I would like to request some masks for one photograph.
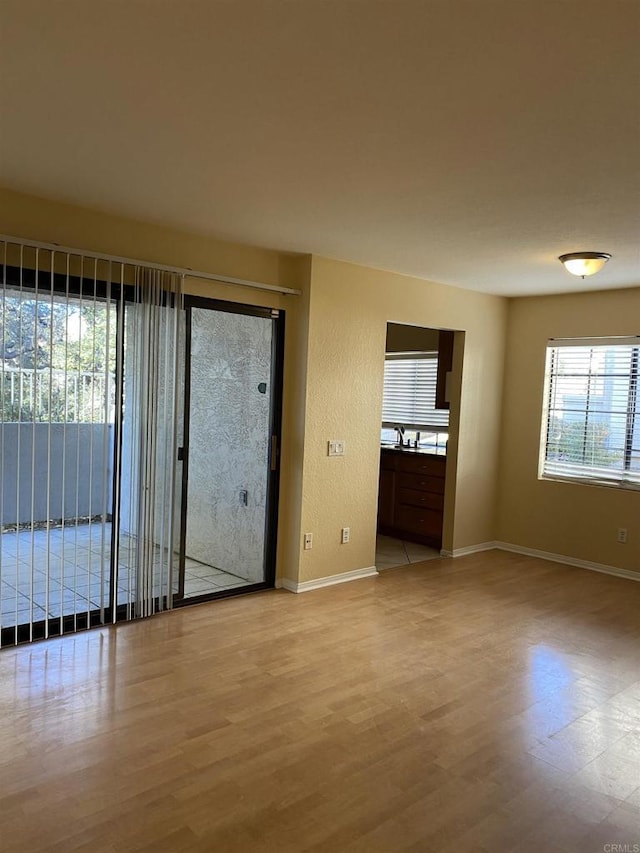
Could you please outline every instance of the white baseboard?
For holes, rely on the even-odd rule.
[[[494,549],[515,553],[586,569],[632,580],[640,581],[640,572],[624,569],[571,557],[499,541],[493,541],[465,547],[451,551],[441,550],[441,556],[446,557],[459,557]]]
[[[624,569],[553,553],[539,550],[499,541],[481,543],[453,550],[453,552],[441,549],[441,556],[456,558],[494,549],[510,552],[598,572],[640,582],[640,572]],[[376,576],[378,572],[375,566],[349,571],[340,574],[299,583],[286,578],[277,579],[275,586],[296,593],[301,593],[362,578]]]
[[[509,543],[499,541],[494,543],[494,547],[500,550],[506,551],[533,557],[553,562],[561,563],[572,566],[637,581],[640,581],[640,572],[624,569],[580,559],[516,545]]]
[[[286,578],[280,579],[277,584],[290,592],[299,593],[310,591],[324,587],[373,576],[377,576],[378,572],[375,566],[345,572],[340,574],[302,582],[296,582]]]
[[[459,557],[494,549],[499,547],[498,543],[494,542],[486,542],[475,545],[468,546],[450,551],[443,549],[440,551],[442,557]]]

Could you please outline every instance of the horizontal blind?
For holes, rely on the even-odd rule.
[[[385,361],[382,423],[390,425],[399,424],[414,429],[448,430],[449,411],[436,408],[436,393],[438,352],[425,353],[399,353],[389,357]]]
[[[638,412],[638,375],[640,338],[602,340],[550,341],[547,350],[546,379],[546,405],[544,417],[541,473],[545,476],[592,481],[605,484],[640,487],[640,416]]]

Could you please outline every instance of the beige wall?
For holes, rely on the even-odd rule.
[[[374,565],[379,459],[379,438],[387,322],[410,323],[465,331],[465,344],[457,466],[457,490],[451,476],[447,481],[447,501],[455,504],[455,524],[445,528],[445,548],[458,548],[494,540],[494,510],[496,504],[503,361],[507,305],[504,299],[313,256],[312,264],[303,485],[302,530],[314,533],[314,550],[300,552],[300,579],[304,581]],[[346,456],[333,458],[327,456],[328,439],[345,439]],[[340,527],[351,527],[351,543],[340,545]],[[462,356],[458,345],[456,357],[460,365]],[[455,473],[455,459],[450,468]]]
[[[301,297],[287,297],[188,279],[187,290],[201,295],[286,309],[286,343],[282,475],[278,549],[278,575],[293,580],[309,580],[374,565],[379,456],[379,437],[386,330],[388,321],[457,330],[455,360],[458,373],[465,361],[458,409],[452,408],[452,423],[460,422],[457,444],[451,443],[447,482],[444,546],[449,550],[494,540],[503,362],[507,308],[505,299],[321,258],[311,258],[223,243],[213,239],[0,190],[0,233],[180,266],[302,288]],[[328,458],[325,443],[331,438],[347,440],[347,452],[344,458]],[[352,528],[352,542],[345,546],[338,544],[342,525]],[[313,551],[302,551],[302,533],[314,533]]]
[[[282,475],[277,574],[295,580],[307,580],[374,565],[380,418],[386,329],[389,322],[457,330],[454,373],[463,373],[459,405],[452,407],[452,436],[459,419],[458,447],[451,441],[448,465],[444,546],[449,550],[496,540],[627,569],[640,570],[640,492],[537,480],[545,343],[549,337],[637,334],[640,314],[640,289],[508,300],[317,257],[299,256],[227,243],[173,229],[125,219],[0,189],[0,233],[28,238],[301,288],[301,297],[290,297],[188,279],[187,290],[207,296],[286,309],[286,337]],[[347,440],[345,458],[328,458],[325,443],[331,438]],[[619,546],[614,539],[618,527],[629,528],[629,544]],[[314,532],[314,550],[302,552],[302,533]],[[352,543],[339,545],[340,527],[351,526]],[[507,349],[502,403],[505,336]]]
[[[283,309],[286,313],[286,332],[281,481],[281,509],[279,519],[277,573],[295,578],[298,568],[298,545],[300,526],[302,483],[302,451],[304,435],[305,372],[308,322],[310,258],[222,242],[206,236],[189,234],[178,230],[125,219],[0,188],[0,234],[30,239],[158,263],[178,266],[301,289],[302,296],[287,296],[191,278],[185,281],[185,291],[211,298]]]
[[[640,319],[640,288],[626,290],[514,299],[510,299],[502,433],[500,493],[497,539],[518,545],[629,570],[640,571],[640,492],[596,486],[538,480],[538,469],[546,341],[552,337],[638,335]],[[622,545],[615,542],[618,527],[628,528],[628,544]]]
[[[164,264],[214,272],[239,278],[259,280],[268,283],[286,285],[287,267],[291,255],[220,241],[210,237],[110,215],[84,208],[43,199],[11,191],[0,187],[0,232],[6,235],[42,241]]]

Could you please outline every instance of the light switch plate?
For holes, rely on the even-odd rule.
[[[343,456],[345,453],[345,444],[344,440],[328,440],[328,456]]]

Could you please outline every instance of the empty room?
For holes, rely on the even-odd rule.
[[[640,4],[625,0],[0,0],[0,833],[2,853],[268,853],[639,853],[640,826]]]

